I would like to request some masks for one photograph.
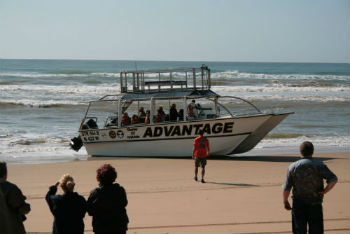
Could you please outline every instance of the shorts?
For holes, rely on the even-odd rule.
[[[207,159],[202,157],[195,157],[195,166],[198,167],[204,168],[205,167],[207,163]]]

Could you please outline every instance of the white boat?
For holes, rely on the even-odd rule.
[[[263,138],[269,132],[292,112],[283,112],[275,113],[262,111],[250,102],[238,97],[220,96],[211,90],[210,69],[204,65],[199,68],[182,68],[162,70],[149,70],[121,71],[120,76],[121,93],[116,95],[107,95],[98,100],[91,102],[81,123],[78,137],[72,139],[71,147],[78,151],[83,144],[90,156],[124,156],[131,157],[135,156],[180,157],[192,156],[193,139],[198,135],[199,130],[203,130],[210,143],[210,156],[217,156],[244,153],[255,147]],[[156,110],[161,106],[165,112],[174,104],[181,109],[180,113],[172,111],[172,114],[158,114]],[[141,107],[149,110],[150,121],[145,123],[143,113],[137,122],[138,111]],[[135,117],[136,121],[132,123],[125,121],[127,113]]]

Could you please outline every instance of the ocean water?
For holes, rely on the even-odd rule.
[[[207,62],[130,61],[56,60],[12,60],[0,59],[0,160],[4,160],[10,163],[38,163],[77,160],[84,160],[88,157],[84,148],[77,152],[70,150],[69,143],[71,138],[77,136],[77,132],[89,101],[95,100],[107,94],[118,94],[120,89],[119,80],[119,71],[125,70],[187,67],[199,67],[204,63],[211,68],[212,74],[213,90],[219,94],[235,96],[244,98],[262,109],[291,111],[296,112],[286,119],[278,126],[253,150],[243,155],[252,155],[284,153],[298,153],[298,145],[305,140],[313,141],[317,152],[349,152],[350,140],[349,134],[350,100],[350,64],[288,63]]]

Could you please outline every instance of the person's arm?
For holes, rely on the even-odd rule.
[[[82,218],[86,217],[85,216],[87,206],[86,205],[86,201],[84,197],[82,196],[80,196],[80,209],[79,216]]]
[[[331,181],[333,182],[328,183],[324,190],[319,192],[320,195],[324,195],[330,191],[335,185],[338,181],[337,179],[335,180]]]
[[[329,192],[335,185],[338,181],[338,179],[336,175],[324,164],[321,168],[321,173],[322,177],[326,180],[327,184],[327,185],[324,189],[324,190],[319,192],[320,195],[323,195]]]
[[[91,216],[93,216],[95,214],[96,208],[96,204],[95,199],[96,201],[97,192],[96,190],[92,190],[90,194],[88,199],[86,203],[86,207],[87,213]]]
[[[25,202],[26,198],[22,193],[22,191],[15,185],[11,185],[13,186],[9,191],[8,195],[7,202],[12,209],[23,215],[25,215],[29,213],[31,209],[29,204]]]
[[[196,139],[194,139],[193,144],[192,157],[194,160],[195,156],[194,156],[196,144]]]
[[[282,185],[283,193],[283,203],[284,207],[286,210],[290,210],[292,209],[290,204],[288,200],[292,186],[293,186],[293,178],[291,174],[291,168],[288,168],[286,178],[284,184]]]
[[[122,200],[122,206],[125,207],[128,205],[128,201],[125,189],[122,187],[121,186],[121,191],[122,197],[121,202]]]
[[[290,193],[291,192],[287,190],[283,190],[283,200],[284,208],[287,210],[291,210],[291,206],[288,200]]]
[[[209,140],[207,140],[207,157],[211,156],[210,155],[210,147]]]
[[[56,184],[49,187],[49,191],[47,193],[45,197],[45,199],[49,207],[51,212],[52,212],[53,215],[54,213],[54,196],[55,196],[57,191],[57,187],[59,184],[59,182],[56,183]]]

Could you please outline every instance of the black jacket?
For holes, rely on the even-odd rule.
[[[85,215],[86,211],[86,199],[75,192],[68,192],[62,195],[55,195],[57,191],[57,186],[51,186],[46,196],[46,200],[54,217],[53,230],[53,234],[80,234],[84,233],[84,224],[83,219]]]
[[[87,211],[89,215],[93,217],[92,224],[94,233],[100,233],[125,232],[129,221],[126,210],[126,207],[128,203],[126,193],[123,187],[116,183],[114,184],[106,185],[98,187],[91,192],[87,202]]]
[[[173,121],[177,121],[177,117],[179,117],[179,115],[176,109],[175,108],[171,108],[169,112],[169,120],[175,122]]]
[[[0,178],[0,234],[24,234],[25,230],[23,222],[26,219],[25,214],[30,213],[30,205],[25,202],[26,198],[21,191],[16,185],[4,180]]]

